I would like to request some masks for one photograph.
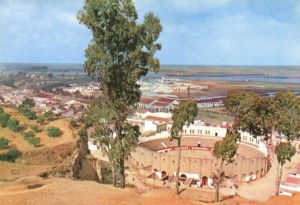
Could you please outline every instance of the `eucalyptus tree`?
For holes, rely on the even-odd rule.
[[[180,169],[181,149],[181,144],[183,128],[186,124],[187,128],[192,122],[193,124],[194,120],[198,113],[198,108],[196,102],[192,100],[185,100],[180,103],[178,108],[173,109],[173,114],[172,118],[173,122],[170,133],[170,136],[171,140],[177,140],[178,150],[177,166],[176,175],[177,175],[176,180],[176,194],[179,195],[179,177]]]
[[[114,155],[114,150],[116,150],[115,146],[114,129],[113,124],[115,117],[116,113],[105,108],[105,104],[101,101],[94,101],[89,107],[85,115],[84,121],[87,128],[94,128],[94,132],[90,136],[94,140],[101,150],[101,151],[108,159],[110,163],[112,172],[112,176],[113,186],[116,186],[116,171],[118,166],[117,159]]]
[[[112,171],[113,185],[116,186],[117,184],[116,176],[116,172],[119,168],[119,161],[123,156],[127,160],[131,153],[137,146],[138,140],[140,133],[138,126],[133,126],[125,122],[122,134],[125,136],[120,139],[122,140],[117,140],[115,133],[114,122],[116,118],[117,114],[110,110],[105,107],[105,103],[102,101],[94,101],[89,108],[86,113],[85,119],[85,123],[87,127],[93,127],[95,132],[92,132],[91,136],[100,148],[102,152],[108,159],[110,163]]]
[[[276,183],[276,195],[279,195],[280,184],[282,176],[282,173],[283,167],[286,162],[287,161],[291,161],[291,158],[295,155],[296,151],[296,148],[289,142],[280,142],[280,144],[276,146],[275,151],[276,156],[277,154],[278,168],[278,175]]]
[[[127,136],[123,134],[126,127],[125,122],[128,116],[132,114],[141,96],[140,86],[137,82],[141,77],[146,75],[150,69],[156,72],[159,70],[160,64],[158,59],[153,56],[161,48],[161,44],[156,42],[162,29],[159,18],[152,13],[145,14],[143,23],[137,23],[138,15],[132,0],[86,0],[83,9],[79,11],[78,16],[79,22],[87,26],[92,31],[92,40],[85,52],[86,60],[84,64],[84,69],[91,78],[98,79],[101,83],[101,89],[104,101],[108,109],[118,114],[117,115],[114,124],[116,136],[116,140],[122,142]],[[125,188],[125,173],[124,168],[125,156],[121,156],[119,162],[121,178],[121,187]],[[120,143],[119,146],[126,146],[126,143]],[[127,147],[122,147],[123,151]],[[120,152],[121,155],[126,152]]]
[[[220,166],[217,170],[217,175],[214,181],[215,186],[216,190],[215,197],[215,201],[218,202],[219,200],[219,191],[220,185],[222,182],[225,176],[224,170],[223,166],[225,161],[228,165],[229,164],[234,162],[234,158],[237,152],[238,147],[237,142],[238,137],[239,139],[239,133],[235,132],[233,131],[235,130],[227,130],[227,134],[226,135],[222,140],[215,143],[214,145],[213,156],[221,160]]]
[[[275,128],[278,133],[282,134],[287,137],[287,142],[282,142],[276,146],[275,151],[276,156],[277,154],[278,167],[277,184],[276,194],[279,195],[280,182],[282,177],[282,170],[284,165],[287,161],[291,161],[291,158],[295,155],[296,151],[295,147],[291,143],[291,141],[300,136],[300,104],[299,100],[293,92],[289,91],[279,91],[274,98],[274,102],[276,110],[276,116],[275,114],[276,121]]]
[[[234,120],[233,129],[238,130],[242,128],[245,129],[245,124],[244,122],[246,114],[248,114],[252,109],[255,103],[257,96],[252,92],[240,90],[231,90],[229,91],[228,91],[227,95],[224,100],[224,105],[227,110],[229,110],[230,113],[234,115]]]
[[[255,138],[259,136],[264,136],[264,139],[267,141],[272,139],[272,131],[274,130],[277,120],[275,114],[276,114],[276,110],[274,102],[274,99],[270,97],[268,98],[262,98],[256,97],[255,100],[254,104],[247,114],[244,115],[241,121],[241,129],[247,131],[255,137]]]
[[[289,141],[290,141],[296,138],[299,138],[300,134],[300,102],[299,100],[293,92],[289,91],[279,91],[274,98],[274,102],[276,111],[276,123],[275,127],[276,131],[285,136],[286,136]]]

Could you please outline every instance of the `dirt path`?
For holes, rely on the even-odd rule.
[[[246,183],[244,183],[236,190],[238,195],[245,198],[258,200],[262,201],[266,201],[270,196],[274,196],[276,191],[276,187],[277,169],[278,164],[277,162],[276,155],[274,154],[272,155],[271,156],[271,160],[272,166],[267,174],[263,177],[252,182]],[[291,173],[295,173],[296,171],[296,166],[300,161],[300,155],[298,154],[297,154],[293,157],[291,162],[287,162],[284,166],[283,172],[282,181],[285,181],[287,175]]]

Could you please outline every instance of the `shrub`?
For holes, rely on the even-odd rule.
[[[0,108],[0,114],[3,114],[4,112],[4,110],[1,106]]]
[[[45,122],[45,118],[44,117],[40,117],[39,119],[38,117],[37,123],[42,124]]]
[[[21,153],[15,148],[10,148],[7,153],[6,156],[6,161],[15,162],[16,158],[17,158],[19,157]]]
[[[26,105],[24,105],[22,104],[18,106],[18,112],[22,114],[24,114],[28,111],[29,111]]]
[[[32,131],[27,131],[23,133],[23,136],[25,140],[28,140],[32,138],[35,138],[35,133]]]
[[[30,125],[30,128],[36,133],[38,133],[42,131],[42,129],[36,125]]]
[[[70,123],[71,127],[73,128],[77,128],[78,126],[77,122],[75,120],[71,120]]]
[[[33,111],[27,111],[26,110],[25,115],[28,120],[33,120],[37,119],[36,113]]]
[[[41,142],[40,138],[32,137],[34,138],[30,138],[27,140],[29,144],[34,146],[35,147],[40,144],[40,140]]]
[[[78,132],[78,135],[81,137],[79,138],[86,139],[87,139],[88,136],[87,129],[84,128],[82,129]]]
[[[0,140],[0,149],[4,149],[8,147],[9,141],[9,140],[3,137],[1,137]]]
[[[25,99],[22,103],[18,108],[18,112],[24,114],[25,116],[27,112],[31,111],[31,108],[35,106],[35,102],[31,99]]]
[[[51,137],[59,137],[61,133],[60,129],[56,127],[49,127],[48,129],[47,127],[48,136]]]
[[[54,113],[50,111],[44,113],[44,117],[46,121],[50,121],[54,119]]]
[[[2,113],[1,115],[0,113],[0,124],[2,127],[6,127],[8,122],[10,118],[10,115],[6,113]]]
[[[19,121],[16,119],[12,119],[12,118],[8,120],[7,125],[8,123],[8,128],[13,131],[16,132],[19,128]]]

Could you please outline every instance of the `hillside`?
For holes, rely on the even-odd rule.
[[[18,113],[16,109],[8,107],[4,107],[4,112],[10,114],[12,118],[18,119],[20,122],[20,128],[18,131],[14,132],[7,128],[0,127],[0,137],[4,137],[9,140],[9,147],[0,151],[1,154],[6,153],[10,148],[14,147],[21,152],[21,156],[16,161],[16,163],[12,163],[0,161],[0,181],[9,181],[18,179],[23,177],[45,173],[52,175],[59,176],[71,176],[71,169],[77,153],[77,144],[78,138],[77,134],[78,130],[70,127],[69,119],[61,119],[55,120],[42,124],[38,124],[36,120],[27,120],[25,117]],[[40,138],[41,142],[37,147],[29,144],[23,137],[23,132],[32,130],[31,125],[39,126],[37,127],[42,131],[35,133],[37,138]],[[58,127],[61,131],[61,135],[55,138],[49,137],[47,133],[47,128],[51,126]]]

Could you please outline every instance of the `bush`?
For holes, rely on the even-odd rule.
[[[0,114],[3,114],[4,112],[4,110],[1,106],[0,108]]]
[[[6,154],[6,161],[15,162],[16,158],[17,158],[19,157],[21,153],[15,148],[11,148],[11,150],[10,148]]]
[[[26,110],[25,115],[28,120],[33,120],[37,119],[36,113],[33,111],[27,111]]]
[[[24,132],[23,135],[24,139],[27,140],[32,139],[30,138],[35,138],[35,133],[32,131],[26,131],[28,132]]]
[[[16,119],[9,119],[7,125],[8,123],[8,128],[13,131],[15,132],[18,131],[19,127],[19,121]]]
[[[77,128],[78,126],[77,122],[75,120],[71,120],[70,123],[71,127],[73,128]]]
[[[82,129],[78,132],[78,135],[81,137],[79,138],[86,139],[87,139],[88,135],[87,129],[84,128]]]
[[[40,138],[32,137],[34,138],[30,138],[27,140],[29,144],[34,146],[35,147],[40,144],[40,140],[41,142]]]
[[[37,123],[42,124],[45,122],[45,118],[44,117],[40,117],[39,119],[38,117]]]
[[[54,113],[50,111],[44,113],[44,117],[46,121],[50,121],[54,119]]]
[[[4,149],[8,147],[9,141],[9,140],[3,137],[1,137],[0,140],[0,149]]]
[[[2,113],[1,115],[0,113],[0,124],[2,127],[6,127],[8,122],[10,118],[10,115],[6,113]]]
[[[49,127],[48,129],[47,127],[48,136],[51,137],[59,137],[61,133],[60,129],[56,127]]]
[[[30,128],[36,133],[38,133],[42,131],[43,130],[36,125],[30,125]]]
[[[35,106],[35,102],[31,99],[25,99],[22,103],[18,108],[18,112],[23,114],[26,115],[26,113],[31,111],[31,108]]]

